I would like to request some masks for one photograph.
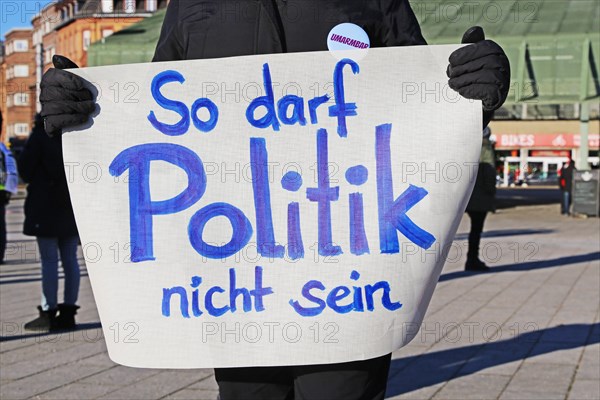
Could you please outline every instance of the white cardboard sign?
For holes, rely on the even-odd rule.
[[[481,141],[481,103],[464,99],[447,87],[446,66],[449,55],[458,46],[422,46],[371,50],[361,61],[334,58],[329,52],[318,52],[88,68],[73,71],[96,86],[99,110],[91,126],[63,135],[65,167],[86,261],[111,360],[133,367],[180,368],[290,365],[343,362],[371,358],[386,354],[408,343],[418,331],[474,183]]]

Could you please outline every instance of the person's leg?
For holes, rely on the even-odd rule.
[[[477,270],[484,270],[488,268],[485,265],[479,258],[479,251],[481,236],[487,212],[467,212],[471,220],[471,229],[469,235],[466,269]]]
[[[78,238],[76,235],[71,237],[59,238],[59,245],[62,267],[65,275],[64,304],[69,305],[76,305],[80,283],[80,269],[77,258]]]
[[[0,264],[4,263],[5,252],[6,248],[7,241],[6,220],[5,216],[6,210],[6,206],[0,198]]]
[[[569,209],[568,200],[568,195],[569,195],[568,191],[564,190],[562,191],[561,202],[561,213],[562,215],[567,214]]]
[[[56,309],[57,305],[58,279],[58,263],[59,259],[58,254],[58,239],[51,237],[37,237],[37,241],[41,259],[42,273],[42,297],[41,306],[43,310]]]
[[[55,317],[57,310],[58,272],[58,259],[57,238],[37,237],[38,246],[41,258],[42,276],[42,286],[41,305],[38,306],[39,316],[35,319],[25,324],[24,328],[28,330],[43,331],[53,329],[55,325]]]
[[[570,215],[571,198],[571,194],[569,191],[565,191],[564,193],[565,203],[565,214]]]
[[[77,259],[78,236],[59,238],[59,246],[61,257],[61,262],[65,276],[64,299],[64,303],[58,305],[59,312],[55,322],[55,329],[62,330],[74,329],[76,327],[75,316],[79,308],[76,304],[78,295],[80,280],[80,271]]]
[[[293,366],[294,378],[295,400],[316,400],[320,399],[335,400],[384,400],[388,375],[391,362],[391,353],[380,357],[367,360],[343,363],[302,366]]]
[[[219,387],[219,392],[220,400],[237,400],[241,399],[248,400],[294,400],[293,379],[291,372],[291,367],[243,367],[241,368],[215,368],[215,377]]]

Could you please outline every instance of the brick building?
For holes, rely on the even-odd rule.
[[[1,68],[4,82],[2,86],[3,90],[2,96],[3,104],[2,110],[4,121],[2,129],[2,138],[19,137],[26,137],[30,132],[35,111],[35,91],[31,92],[36,83],[35,68],[35,52],[32,44],[33,28],[13,28],[5,34],[5,53]]]
[[[81,67],[87,66],[87,50],[92,43],[99,41],[152,15],[158,10],[166,7],[168,0],[60,0],[50,3],[32,18],[32,28],[16,28],[6,33],[6,54],[3,61],[0,60],[0,88],[2,96],[1,108],[4,120],[2,131],[2,140],[18,137],[26,138],[31,131],[33,118],[36,112],[40,112],[39,97],[39,83],[44,72],[52,66],[52,58],[54,54],[60,54],[69,58]]]
[[[39,99],[39,85],[43,73],[52,66],[52,56],[56,53],[57,32],[54,28],[61,22],[59,10],[57,6],[58,3],[52,2],[41,10],[39,14],[35,15],[31,22],[33,27],[33,45],[35,50],[36,72],[36,99]],[[38,113],[41,109],[40,103],[36,101],[36,110]]]
[[[55,8],[60,15],[60,22],[56,28],[57,35],[56,42],[56,54],[64,55],[80,66],[87,66],[87,51],[90,45],[111,35],[115,32],[119,31],[152,15],[164,3],[157,0],[89,0],[85,1],[71,0],[63,0],[55,4]]]

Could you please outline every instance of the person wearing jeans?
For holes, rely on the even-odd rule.
[[[42,293],[41,306],[43,310],[58,309],[58,270],[59,258],[62,262],[62,267],[64,271],[65,278],[64,287],[64,304],[75,305],[77,301],[80,279],[80,271],[77,256],[77,249],[79,240],[77,236],[61,237],[38,237],[37,241],[41,258],[42,270]]]
[[[573,161],[570,156],[568,160],[563,166],[560,171],[559,182],[559,187],[562,193],[561,206],[561,215],[570,215],[571,197],[572,188],[573,176],[575,170]]]
[[[29,139],[19,159],[19,171],[24,181],[28,183],[25,210],[24,234],[36,237],[41,258],[42,276],[42,288],[41,303],[38,307],[39,316],[25,325],[25,329],[40,331],[72,329],[75,327],[75,315],[78,308],[76,304],[79,290],[80,274],[77,253],[79,238],[68,190],[67,181],[62,159],[62,141],[60,136],[50,138],[45,132],[42,119],[38,115]],[[65,280],[63,303],[58,303],[59,259],[64,272]]]

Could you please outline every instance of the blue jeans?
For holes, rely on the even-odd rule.
[[[566,190],[565,189],[562,193],[562,195],[561,214],[570,214],[570,192]]]
[[[42,271],[42,291],[41,306],[43,310],[56,309],[58,303],[57,299],[58,293],[58,270],[59,252],[65,277],[64,300],[64,304],[71,305],[75,305],[77,300],[80,282],[80,271],[77,259],[77,250],[79,238],[76,236],[62,238],[52,237],[37,237],[37,241],[41,257]]]

